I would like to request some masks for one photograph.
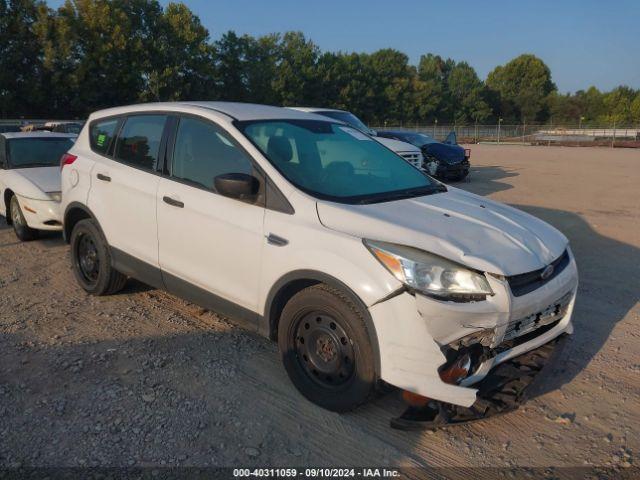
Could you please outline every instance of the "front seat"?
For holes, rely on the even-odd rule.
[[[282,136],[274,136],[269,139],[267,147],[267,156],[278,164],[278,166],[283,167],[287,163],[291,162],[293,155],[293,151],[290,140],[286,137]]]

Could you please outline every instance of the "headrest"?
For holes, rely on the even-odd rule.
[[[288,137],[281,136],[274,136],[269,139],[267,147],[267,155],[271,158],[279,162],[290,162],[293,157],[293,152],[291,144]]]

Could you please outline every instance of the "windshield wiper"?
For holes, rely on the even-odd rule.
[[[447,191],[446,186],[440,184],[425,187],[421,187],[417,189],[410,189],[378,195],[372,196],[359,200],[357,204],[379,203],[396,200],[418,197]]]

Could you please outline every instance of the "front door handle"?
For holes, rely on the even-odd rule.
[[[184,203],[167,196],[164,196],[163,199],[164,202],[172,206],[180,208],[184,208]]]
[[[109,182],[111,181],[111,177],[108,176],[101,173],[98,173],[97,176],[98,179],[104,181]]]
[[[265,238],[267,238],[267,242],[272,245],[282,247],[283,247],[289,244],[288,240],[277,235],[271,233]]]

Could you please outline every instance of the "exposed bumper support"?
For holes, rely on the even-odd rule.
[[[399,417],[391,420],[391,427],[406,430],[432,429],[484,419],[515,410],[526,401],[528,392],[545,367],[552,363],[554,358],[563,348],[565,336],[555,339],[533,350],[500,364],[488,373],[481,382],[477,383],[477,399],[472,406],[468,408],[436,401],[432,401],[422,407],[410,407]]]

